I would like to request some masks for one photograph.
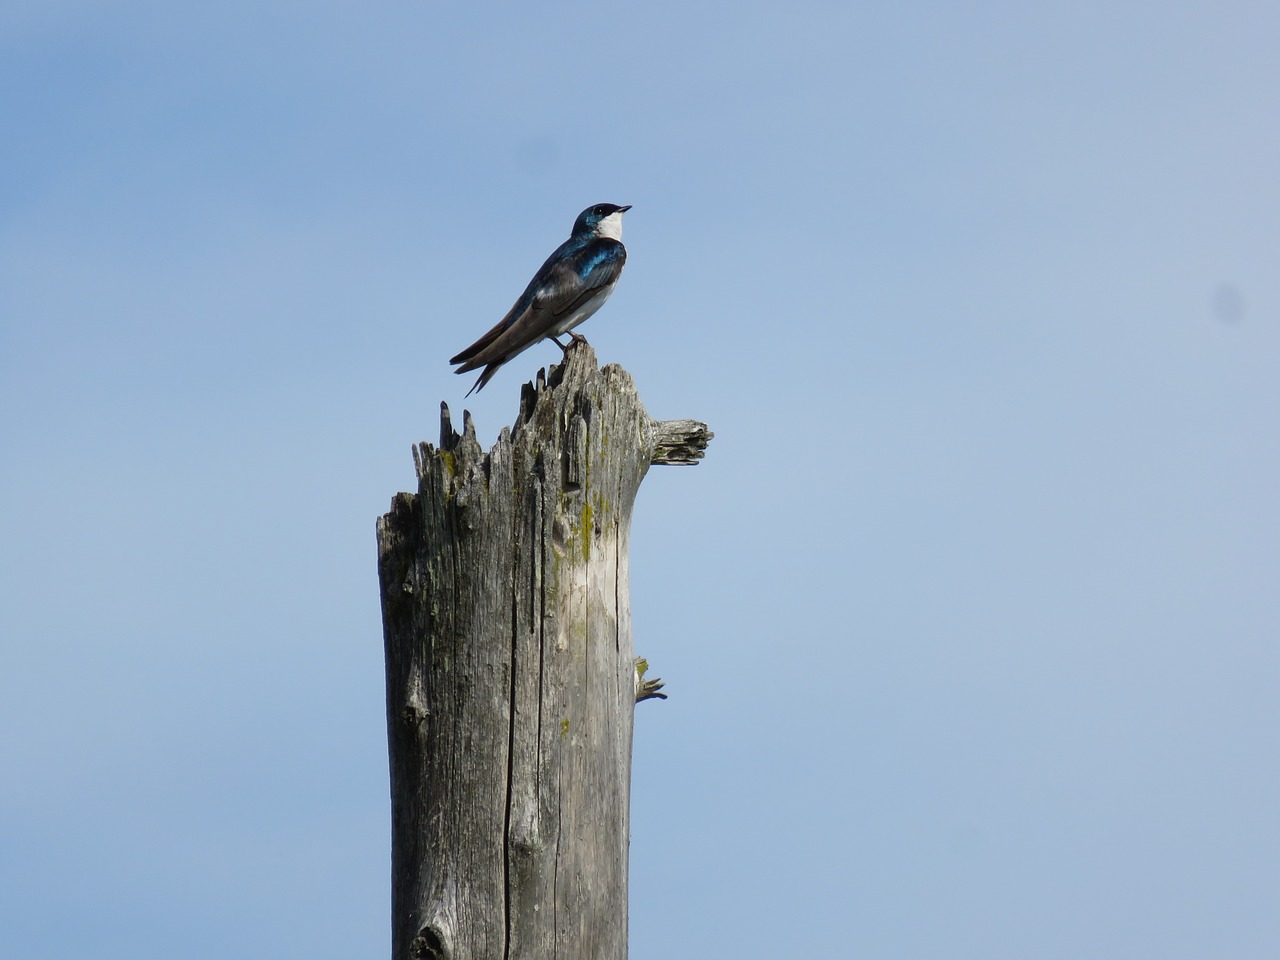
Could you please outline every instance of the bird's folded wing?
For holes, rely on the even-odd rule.
[[[605,238],[598,238],[570,256],[556,262],[548,261],[508,315],[482,338],[449,362],[465,364],[456,372],[465,372],[501,359],[509,359],[550,334],[559,320],[575,311],[604,288],[615,282],[625,263],[626,253],[622,243]]]

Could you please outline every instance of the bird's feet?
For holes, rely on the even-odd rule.
[[[559,336],[552,337],[553,342],[562,349],[566,356],[569,350],[574,346],[580,343],[585,345],[587,341],[585,337],[569,330],[567,334],[570,338],[570,342],[566,344],[560,342]]]

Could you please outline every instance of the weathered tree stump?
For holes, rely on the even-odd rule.
[[[443,404],[439,448],[423,443],[414,449],[419,491],[397,494],[377,526],[385,642],[392,807],[392,955],[395,960],[490,960],[561,957],[577,960],[621,960],[627,954],[627,877],[632,726],[635,700],[661,694],[638,674],[632,646],[628,576],[629,527],[634,499],[650,463],[696,463],[712,434],[695,421],[654,422],[647,416],[628,373],[613,365],[598,369],[592,349],[579,343],[549,375],[524,386],[518,418],[487,454],[481,451],[469,413],[459,436]]]

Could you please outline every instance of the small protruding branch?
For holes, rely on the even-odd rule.
[[[667,699],[667,694],[659,692],[666,684],[659,678],[646,679],[645,674],[649,665],[645,658],[638,657],[634,659],[636,675],[636,684],[635,699],[636,703],[649,699]]]
[[[694,465],[704,457],[707,445],[714,435],[705,423],[688,419],[653,422],[656,433],[654,451],[651,461],[653,465]]]

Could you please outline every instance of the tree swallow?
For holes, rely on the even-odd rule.
[[[460,374],[483,367],[483,372],[466,396],[483,388],[503,364],[543,339],[551,339],[564,350],[585,339],[571,330],[594,314],[611,294],[626,262],[626,250],[621,242],[622,216],[632,206],[601,203],[584,210],[575,221],[570,238],[551,254],[505,317],[481,338],[448,362],[461,365],[455,372]],[[570,344],[561,344],[559,337],[569,332]]]

